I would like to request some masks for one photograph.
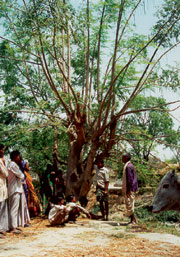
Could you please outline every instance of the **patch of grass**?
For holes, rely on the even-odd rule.
[[[117,233],[119,234],[111,234],[110,237],[118,238],[119,239],[123,239],[121,238],[126,239],[133,238],[136,236],[132,234],[121,233]]]
[[[100,207],[96,202],[92,208],[91,207],[91,212],[94,214],[98,214],[99,210],[100,212]]]
[[[180,231],[176,230],[175,226],[178,221],[179,223],[180,219],[180,213],[175,211],[165,211],[158,214],[152,214],[152,213],[148,211],[148,206],[144,206],[135,210],[135,214],[138,219],[138,221],[139,223],[144,225],[150,230],[153,232],[163,232],[173,234],[179,236],[180,236]]]
[[[135,214],[137,218],[146,221],[156,221],[165,222],[163,223],[168,222],[172,223],[180,221],[180,213],[175,211],[165,211],[158,214],[154,214],[148,211],[148,206],[145,206],[135,209]]]

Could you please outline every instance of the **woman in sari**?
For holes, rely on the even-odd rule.
[[[26,179],[28,190],[28,204],[29,212],[31,217],[34,217],[40,214],[41,210],[40,206],[40,202],[36,193],[34,186],[32,182],[32,178],[30,174],[29,173],[30,168],[29,167],[29,163],[27,162],[26,161],[24,169],[26,177]]]

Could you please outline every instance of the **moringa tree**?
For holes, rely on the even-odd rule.
[[[91,185],[92,173],[94,162],[97,158],[105,158],[109,156],[113,146],[117,141],[116,134],[117,126],[128,114],[157,108],[163,111],[161,107],[153,105],[147,108],[139,109],[129,109],[131,104],[139,93],[153,85],[150,75],[158,62],[169,50],[180,43],[176,42],[162,53],[158,55],[160,49],[164,42],[180,19],[180,6],[178,2],[166,20],[156,29],[151,37],[139,35],[133,31],[134,25],[133,18],[138,8],[142,8],[143,0],[125,0],[83,1],[78,6],[71,1],[61,0],[34,0],[30,1],[22,0],[0,0],[0,15],[4,30],[0,36],[2,41],[0,54],[2,71],[2,89],[13,91],[16,98],[9,101],[17,101],[15,109],[10,111],[32,112],[38,115],[43,115],[48,122],[50,126],[63,127],[69,135],[69,152],[67,160],[67,194],[73,193],[80,199],[86,197]],[[14,75],[10,81],[8,67],[9,63],[15,71]],[[27,109],[20,101],[21,97],[25,97]],[[159,38],[160,32],[162,36]]]

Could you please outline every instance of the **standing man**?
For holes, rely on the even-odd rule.
[[[123,175],[123,187],[122,191],[124,196],[125,196],[125,200],[127,212],[127,215],[131,218],[130,223],[134,224],[136,223],[136,219],[134,213],[135,191],[136,193],[138,189],[138,185],[136,171],[134,166],[131,162],[131,155],[128,153],[124,153],[122,156],[122,161],[125,165],[124,164]]]
[[[97,200],[100,204],[100,208],[102,216],[102,219],[108,221],[109,209],[109,198],[108,194],[109,178],[109,171],[108,169],[104,167],[104,161],[99,159],[99,160],[96,161],[96,165],[98,165],[95,167],[96,171],[96,196]]]
[[[8,186],[9,200],[9,204],[10,228],[11,232],[16,234],[20,233],[20,230],[18,230],[19,222],[24,223],[24,211],[21,203],[22,199],[23,189],[22,180],[24,179],[24,175],[20,170],[18,165],[19,165],[21,158],[20,160],[20,155],[19,151],[15,150],[10,153],[11,162],[10,163],[8,167],[8,173],[9,171],[8,180]]]
[[[4,232],[5,232],[9,229],[8,226],[8,207],[7,202],[8,194],[7,185],[6,181],[8,176],[8,171],[5,165],[4,152],[4,145],[2,144],[0,144],[0,238],[4,238],[5,236]]]

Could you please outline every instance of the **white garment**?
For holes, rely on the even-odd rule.
[[[0,202],[0,232],[3,232],[8,231],[9,227],[8,214],[8,208],[7,199],[2,202]]]
[[[18,227],[19,223],[18,225],[19,222],[18,222],[20,214],[20,200],[21,194],[19,193],[14,193],[13,195],[9,197],[9,223],[10,229],[14,229]]]
[[[106,182],[109,182],[109,171],[108,169],[104,167],[100,169],[96,166],[95,165],[96,173],[96,185],[97,185],[103,189],[105,189],[105,186]]]
[[[69,212],[73,209],[75,208],[79,208],[80,210],[81,211],[87,215],[88,215],[89,212],[87,210],[76,203],[74,202],[71,202],[67,203],[66,207],[67,205],[67,212]]]
[[[11,161],[8,167],[8,173],[9,171],[8,180],[8,190],[9,196],[10,196],[15,193],[21,193],[23,192],[22,179],[24,179],[24,174],[20,171],[19,167],[15,162]]]
[[[68,215],[69,211],[66,210],[66,206],[64,205],[53,205],[52,209],[50,211],[48,217],[48,221],[49,219],[50,224],[53,224],[60,213],[61,217],[62,215],[63,220],[61,220],[62,224],[64,219],[65,220],[67,218],[63,217],[63,214],[65,214],[64,216]]]
[[[126,194],[125,199],[125,201],[127,213],[127,217],[128,216],[130,217],[133,213],[134,215],[134,209],[135,197],[135,193],[131,191],[130,193],[131,194],[127,196]]]
[[[6,180],[8,176],[8,171],[1,157],[0,160],[0,202],[1,202],[5,201],[8,197],[8,193]]]
[[[127,164],[124,165],[123,174],[123,181],[122,194],[125,196],[127,192],[127,186],[126,173],[126,169],[127,165],[131,162],[129,161],[125,163]]]

